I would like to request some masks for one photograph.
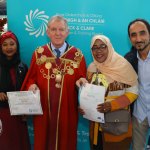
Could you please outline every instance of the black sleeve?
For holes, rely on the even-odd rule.
[[[124,57],[127,61],[128,59],[128,61],[133,67],[136,72],[138,72],[138,61],[137,54],[137,50],[132,47],[130,52],[127,53]]]
[[[16,88],[17,86],[17,90],[20,90],[21,87],[25,77],[28,70],[28,69],[27,65],[22,62],[18,64],[20,65],[17,66],[16,74],[17,82]]]

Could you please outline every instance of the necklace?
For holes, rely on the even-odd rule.
[[[61,62],[59,66],[55,61],[55,66],[56,67],[52,68],[52,72],[51,77],[52,79],[54,76],[56,84],[55,85],[56,88],[61,88],[61,86],[62,76],[65,75],[65,61],[61,60]],[[62,66],[63,64],[64,66],[63,68]],[[60,68],[62,67],[62,69]]]
[[[63,76],[66,74],[73,75],[74,73],[74,68],[78,68],[79,65],[81,60],[82,54],[78,49],[76,53],[75,51],[75,55],[74,60],[66,59],[66,55],[65,54],[67,53],[64,53],[64,57],[63,58],[47,57],[46,55],[42,54],[44,50],[44,48],[40,47],[39,47],[36,52],[37,52],[36,55],[36,62],[39,66],[40,65],[42,64],[45,63],[45,67],[48,71],[48,74],[45,73],[44,69],[41,69],[40,71],[43,75],[43,77],[48,79],[49,80],[50,78],[55,80],[56,84],[55,82],[55,87],[57,88],[61,88],[61,84]]]

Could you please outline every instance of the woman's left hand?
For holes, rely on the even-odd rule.
[[[97,107],[97,111],[101,113],[105,113],[111,111],[111,103],[109,102],[104,102],[106,103],[99,104]]]
[[[0,101],[4,101],[9,99],[8,98],[7,95],[3,92],[0,92]]]

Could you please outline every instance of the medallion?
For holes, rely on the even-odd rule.
[[[61,74],[56,74],[55,81],[57,82],[61,82],[62,77]]]
[[[39,47],[38,49],[38,53],[43,53],[44,49],[45,48]]]
[[[43,54],[40,58],[40,59],[43,64],[46,60],[48,58],[44,55]]]
[[[74,68],[78,68],[78,65],[75,63],[73,63],[73,66]]]
[[[75,56],[80,56],[80,54],[81,53],[77,52],[76,51]]]
[[[52,65],[50,62],[47,62],[45,65],[46,70],[47,69],[50,69]]]
[[[67,72],[69,75],[73,75],[74,74],[74,70],[70,68],[70,69],[67,70]]]
[[[56,83],[55,86],[57,88],[61,88],[61,84],[60,83]]]
[[[51,74],[51,78],[55,78],[55,74]]]
[[[52,72],[55,74],[57,74],[58,71],[55,67]]]
[[[62,69],[61,71],[61,75],[65,75],[65,69]]]

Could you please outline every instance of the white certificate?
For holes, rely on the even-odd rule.
[[[23,91],[11,92],[7,92],[9,107],[10,107],[10,111],[11,115],[30,115],[39,114],[43,114],[42,107],[41,109],[40,96],[40,92],[38,89],[35,94],[31,91]]]
[[[80,107],[84,110],[85,114],[83,117],[93,121],[98,122],[104,123],[104,113],[101,113],[97,111],[97,108],[96,110],[98,104],[104,103],[104,99],[105,93],[106,90],[104,86],[99,86],[91,84],[86,83],[86,85],[81,87],[80,92],[79,99]]]

